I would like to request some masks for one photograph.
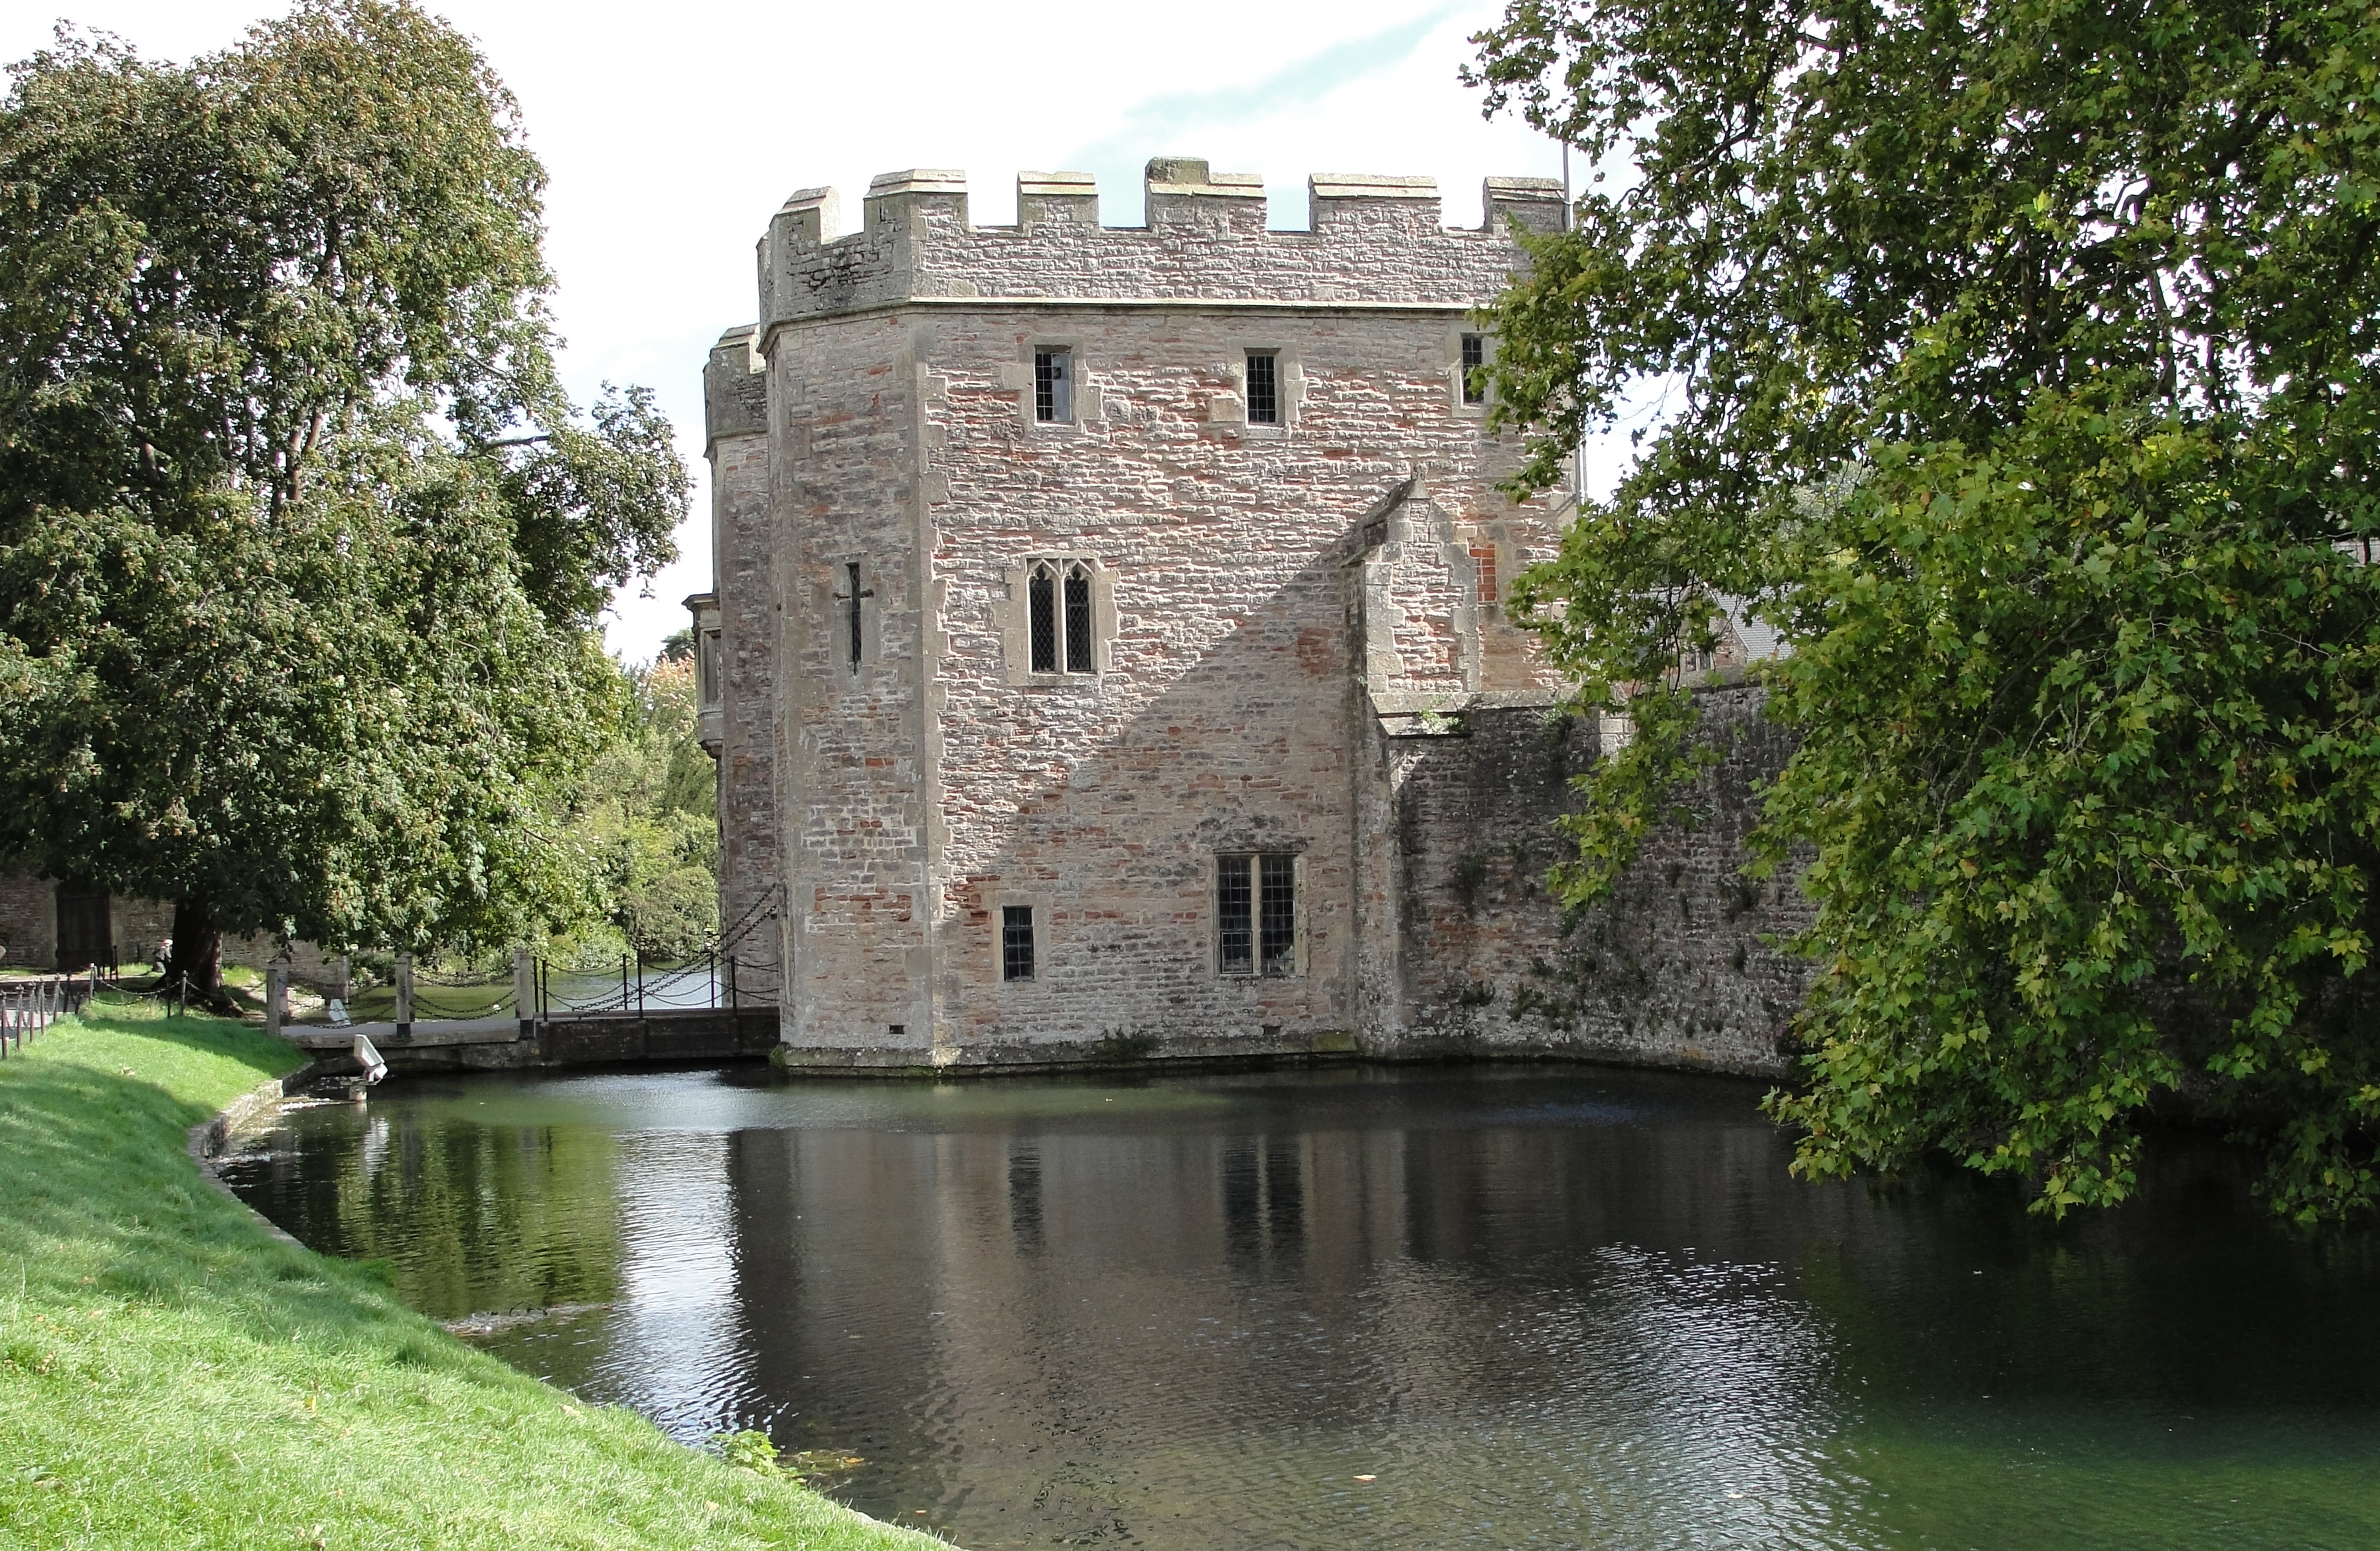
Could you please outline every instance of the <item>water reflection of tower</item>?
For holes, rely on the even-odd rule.
[[[1298,1254],[1303,1249],[1305,1205],[1300,1139],[1295,1136],[1232,1137],[1221,1146],[1220,1182],[1227,1254],[1235,1267],[1251,1267],[1265,1261]]]

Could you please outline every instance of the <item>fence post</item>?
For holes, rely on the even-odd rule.
[[[399,1034],[408,1033],[413,1018],[414,965],[411,952],[398,952],[395,958],[395,1021]]]
[[[736,959],[732,951],[725,955],[724,963],[729,1007],[731,1013],[740,1011],[737,996],[736,975]]]
[[[265,1004],[264,1011],[265,1031],[270,1036],[278,1036],[282,1034],[285,1021],[289,966],[282,961],[273,960],[265,966]]]
[[[623,1012],[629,1010],[629,957],[624,953],[622,963],[622,990]]]
[[[514,958],[514,990],[516,1016],[525,1029],[535,1018],[535,964],[532,951],[526,944],[516,947]]]

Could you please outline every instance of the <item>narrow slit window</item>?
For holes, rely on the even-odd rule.
[[[1262,970],[1265,975],[1286,975],[1294,970],[1296,905],[1295,901],[1295,856],[1286,854],[1270,854],[1260,856],[1260,951]]]
[[[1033,908],[1028,905],[1010,905],[1002,907],[1002,979],[1009,981],[1035,979],[1036,958]]]
[[[1246,357],[1246,420],[1252,424],[1272,425],[1281,423],[1277,356],[1271,353],[1250,352]]]
[[[1485,384],[1478,376],[1486,362],[1485,335],[1467,333],[1461,335],[1462,402],[1467,406],[1476,406],[1484,403],[1486,395]]]
[[[1044,562],[1034,563],[1029,572],[1028,593],[1031,671],[1038,673],[1058,672],[1056,580],[1053,565]]]
[[[1219,969],[1225,974],[1249,974],[1254,972],[1254,941],[1252,856],[1219,856],[1217,893]]]
[[[873,595],[861,587],[861,564],[855,561],[846,563],[846,588],[844,598],[846,607],[848,662],[854,670],[861,665],[863,652],[863,600]]]
[[[1035,417],[1038,421],[1048,423],[1070,422],[1073,418],[1072,391],[1074,375],[1070,349],[1057,349],[1035,352]]]
[[[1064,600],[1066,672],[1088,674],[1093,672],[1093,626],[1090,575],[1087,567],[1078,562],[1066,566],[1063,584]]]

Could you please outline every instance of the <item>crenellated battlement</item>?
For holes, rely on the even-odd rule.
[[[762,333],[777,323],[914,303],[1020,302],[1050,305],[1207,302],[1310,307],[1471,309],[1500,290],[1520,255],[1512,230],[1557,231],[1564,217],[1560,184],[1541,178],[1487,178],[1482,226],[1469,230],[1444,227],[1438,188],[1430,177],[1320,173],[1308,177],[1309,231],[1269,231],[1265,188],[1258,175],[1214,172],[1204,159],[1156,158],[1145,169],[1146,225],[1115,228],[1099,224],[1098,187],[1090,175],[1069,172],[1019,174],[1016,224],[978,226],[970,220],[965,174],[948,169],[915,169],[878,176],[866,195],[858,231],[838,234],[839,199],[833,188],[805,188],[784,201],[758,247]]]

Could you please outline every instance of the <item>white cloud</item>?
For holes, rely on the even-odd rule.
[[[1014,170],[1079,168],[1101,175],[1103,218],[1114,224],[1137,219],[1139,164],[1153,154],[1205,155],[1220,169],[1266,174],[1277,224],[1304,224],[1304,177],[1312,171],[1412,172],[1439,177],[1450,222],[1476,223],[1483,175],[1555,175],[1560,152],[1512,119],[1487,124],[1454,72],[1474,52],[1464,40],[1500,16],[1499,1],[1216,0],[1191,9],[1055,0],[1034,8],[958,4],[690,6],[434,0],[428,6],[474,38],[520,101],[531,144],[550,169],[548,254],[561,284],[553,309],[567,342],[563,369],[582,401],[604,380],[654,386],[700,474],[700,366],[716,334],[753,314],[752,246],[771,212],[794,188],[835,184],[851,213],[873,174],[916,165],[966,168],[976,220],[1013,220]],[[150,57],[182,58],[232,44],[259,8],[218,0],[85,0],[72,20],[122,35]],[[678,600],[710,584],[707,494],[698,490],[680,563],[618,603],[608,631],[615,649],[643,657],[686,619]],[[47,42],[51,23],[34,13],[0,16],[0,56],[18,60]]]

